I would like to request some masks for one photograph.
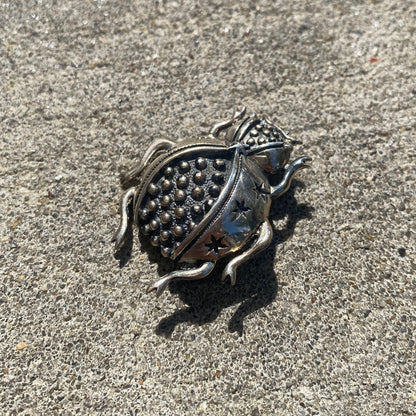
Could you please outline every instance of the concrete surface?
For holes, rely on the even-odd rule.
[[[416,7],[413,1],[247,1],[149,1],[15,1],[0,4],[0,154],[1,275],[0,286],[0,414],[10,415],[416,415],[415,329],[416,85]],[[134,165],[152,139],[163,137],[174,139],[199,135],[241,105],[271,115],[305,143],[293,156],[312,155],[314,171],[302,172],[290,193],[273,206],[274,240],[271,248],[241,270],[235,288],[220,284],[221,264],[208,280],[175,284],[159,299],[145,293],[146,284],[172,267],[143,253],[136,234],[130,261],[114,259],[110,239],[118,223],[117,204],[122,191],[118,174]]]

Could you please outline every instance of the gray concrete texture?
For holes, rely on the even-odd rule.
[[[72,1],[9,2],[0,4],[0,197],[1,234],[0,271],[0,414],[15,415],[416,415],[415,329],[416,87],[416,4],[412,1],[217,1]],[[314,169],[300,173],[290,192],[274,204],[271,217],[275,231],[272,246],[240,270],[235,288],[220,282],[222,264],[204,281],[174,283],[159,300],[144,291],[148,283],[175,266],[141,249],[136,231],[131,259],[115,259],[110,239],[117,226],[121,172],[134,166],[153,139],[194,137],[208,130],[210,125],[229,116],[244,103],[250,110],[267,114],[305,143],[293,155],[312,155]]]

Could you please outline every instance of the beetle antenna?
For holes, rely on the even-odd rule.
[[[217,138],[220,132],[225,129],[229,127],[236,121],[242,118],[244,115],[246,111],[246,107],[243,107],[241,111],[236,110],[232,118],[228,120],[215,124],[210,131],[210,135],[215,136],[213,137]]]
[[[286,141],[287,141],[292,145],[301,144],[303,143],[301,140],[295,139],[289,136],[289,135],[291,131],[290,130],[285,133],[282,129],[277,126],[276,126],[279,131],[283,136]]]

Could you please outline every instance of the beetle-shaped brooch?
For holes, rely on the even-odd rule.
[[[121,218],[119,227],[114,237],[116,251],[122,246],[127,233],[130,211],[142,235],[147,236],[152,246],[157,247],[164,257],[184,263],[182,269],[169,273],[149,286],[149,291],[155,290],[158,297],[171,281],[177,279],[198,280],[209,275],[213,269],[217,260],[234,253],[239,253],[229,261],[222,274],[222,279],[230,278],[231,285],[235,285],[237,268],[270,245],[273,233],[268,217],[272,199],[278,198],[287,191],[296,172],[309,166],[310,157],[301,157],[288,164],[293,146],[301,142],[290,137],[279,127],[268,120],[260,118],[253,114],[246,116],[244,107],[241,112],[236,112],[231,119],[214,125],[207,137],[174,143],[168,140],[156,140],[146,151],[140,164],[126,176],[125,181],[137,180],[139,184],[125,191],[120,203]],[[269,182],[269,175],[282,172],[282,181],[273,187]]]

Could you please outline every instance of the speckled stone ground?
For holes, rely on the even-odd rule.
[[[314,2],[154,1],[74,1],[0,3],[0,219],[0,414],[13,415],[416,415],[415,277],[416,95],[416,7],[413,1]],[[312,155],[313,170],[301,173],[291,191],[273,206],[274,241],[270,248],[240,271],[236,287],[220,283],[220,268],[206,281],[178,282],[159,299],[145,293],[146,284],[172,267],[164,262],[159,264],[142,251],[136,234],[131,259],[124,265],[114,258],[110,240],[118,221],[117,206],[121,191],[119,173],[135,165],[152,139],[164,137],[175,140],[200,134],[242,105],[270,115],[305,143],[293,156]]]

